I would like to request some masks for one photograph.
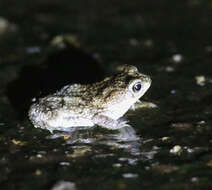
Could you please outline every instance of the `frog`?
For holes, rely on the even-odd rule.
[[[127,120],[122,117],[128,110],[134,106],[149,88],[151,84],[151,77],[138,71],[137,67],[132,65],[123,65],[119,71],[119,72],[111,76],[107,77],[101,81],[90,84],[73,84],[67,85],[52,94],[46,96],[39,99],[31,105],[28,114],[29,118],[34,126],[34,127],[49,130],[52,134],[54,130],[64,131],[68,131],[74,128],[91,127],[97,125],[110,130],[116,130],[130,125]]]

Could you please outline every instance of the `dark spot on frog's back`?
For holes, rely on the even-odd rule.
[[[20,73],[18,78],[10,83],[7,87],[7,94],[10,101],[16,110],[20,113],[21,118],[25,117],[31,103],[31,99],[35,97],[42,96],[55,92],[59,89],[65,85],[72,83],[79,83],[83,84],[92,83],[101,80],[104,75],[103,70],[98,63],[93,57],[82,50],[77,48],[71,47],[55,52],[51,53],[43,63],[37,66],[27,66],[23,67]]]
[[[122,82],[123,81],[125,86],[127,86],[132,80],[136,79],[138,79],[133,76],[129,75],[124,75],[126,76],[123,76]]]

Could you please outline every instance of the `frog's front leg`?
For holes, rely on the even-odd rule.
[[[131,126],[130,125],[126,123],[129,121],[121,119],[115,120],[106,116],[102,115],[95,115],[92,119],[93,123],[108,129],[114,130],[122,128],[127,126]]]

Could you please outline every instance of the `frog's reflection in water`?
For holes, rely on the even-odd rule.
[[[140,142],[141,139],[136,135],[136,132],[133,127],[129,126],[127,126],[117,130],[96,131],[95,129],[97,129],[95,127],[85,128],[72,128],[68,130],[70,131],[64,132],[60,132],[52,134],[46,138],[52,139],[59,138],[63,137],[62,138],[66,139],[66,143],[69,144],[75,144],[73,145],[79,144],[83,144],[92,145],[90,144],[99,145],[105,145],[110,147],[123,149],[127,151],[128,152],[135,154],[140,152],[139,148],[141,143]]]

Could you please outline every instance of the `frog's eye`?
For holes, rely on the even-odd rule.
[[[139,82],[133,85],[133,91],[135,92],[139,92],[141,90],[142,86],[140,82]]]

